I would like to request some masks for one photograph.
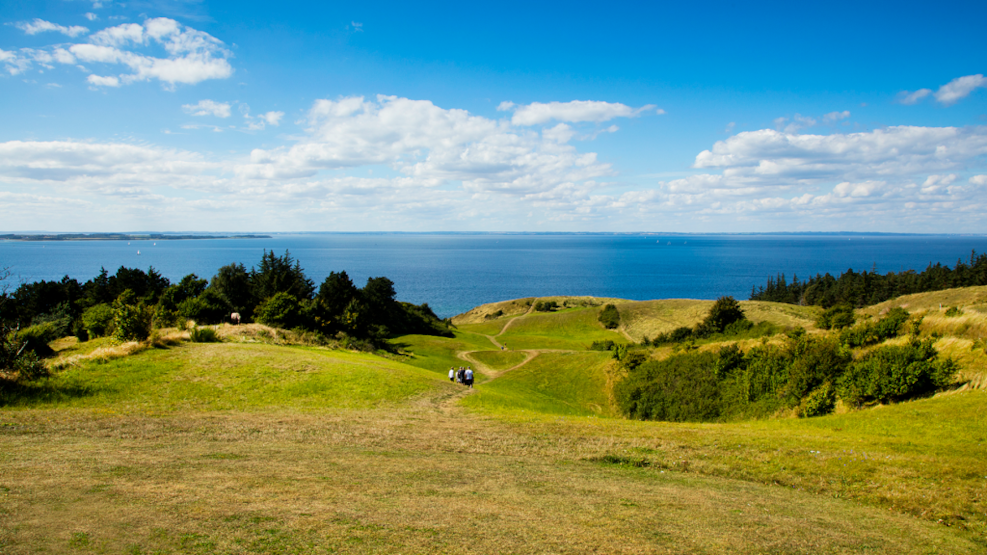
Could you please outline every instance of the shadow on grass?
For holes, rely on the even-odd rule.
[[[93,396],[98,392],[96,389],[78,384],[56,384],[50,378],[34,383],[27,384],[17,383],[6,383],[0,382],[0,407],[28,407],[69,401]]]

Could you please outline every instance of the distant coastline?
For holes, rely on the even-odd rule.
[[[253,234],[241,235],[204,235],[182,234],[134,234],[112,233],[73,233],[69,234],[0,234],[0,241],[134,241],[151,240],[155,241],[180,240],[225,239],[262,239],[271,238],[271,235],[257,235]]]

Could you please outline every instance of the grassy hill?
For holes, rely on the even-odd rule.
[[[0,411],[0,553],[56,552],[85,553],[608,553],[982,553],[987,551],[987,434],[987,394],[981,381],[933,398],[808,419],[785,418],[712,424],[641,422],[616,418],[609,394],[616,376],[610,353],[586,349],[600,338],[623,342],[701,321],[709,301],[615,301],[623,319],[617,332],[597,323],[598,299],[555,297],[563,310],[537,314],[529,299],[486,305],[454,319],[455,338],[412,335],[394,339],[398,354],[373,354],[253,342],[224,325],[221,344],[178,343],[164,348],[130,349],[95,340],[62,351],[76,357],[52,378],[5,396]],[[944,330],[936,345],[962,354],[963,378],[983,376],[983,353],[970,349],[981,317],[979,292],[953,293],[964,314],[949,318],[938,314],[938,301],[918,297],[905,301],[924,308],[923,333]],[[751,320],[811,328],[819,309],[759,302],[742,304]],[[447,380],[449,366],[475,367],[478,385],[470,391]],[[116,358],[95,356],[102,348],[134,353]],[[877,316],[885,306],[860,311]],[[651,356],[668,356],[668,347]]]

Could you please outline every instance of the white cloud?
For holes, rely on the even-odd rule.
[[[354,21],[351,21],[351,25],[354,31],[359,32],[363,32],[363,23],[359,23]]]
[[[280,122],[284,115],[284,112],[276,111],[271,111],[258,116],[261,118],[268,124],[275,126],[278,126]]]
[[[127,69],[115,77],[117,84],[122,85],[140,81],[159,80],[169,89],[178,84],[193,84],[209,79],[223,79],[232,75],[233,69],[228,60],[233,54],[218,40],[210,35],[166,18],[147,19],[142,25],[130,23],[107,28],[91,35],[88,43],[79,43],[66,47],[56,45],[44,50],[22,49],[23,55],[1,60],[10,74],[18,74],[30,68],[33,60],[46,67],[51,63],[75,64],[79,63],[121,65]],[[28,27],[32,31],[49,30],[48,22],[37,20]],[[166,57],[157,57],[139,51],[146,48],[156,48],[165,50]],[[97,78],[105,82],[106,78]]]
[[[510,111],[516,106],[513,102],[509,101],[502,101],[496,109],[499,111]]]
[[[96,14],[89,12],[84,14],[85,17],[90,21],[95,21],[99,19],[99,18]]]
[[[850,117],[850,112],[845,110],[841,112],[834,111],[824,115],[822,119],[823,122],[830,124]]]
[[[212,100],[201,100],[196,104],[187,104],[182,106],[183,110],[187,113],[194,116],[206,116],[210,115],[222,118],[228,118],[231,114],[231,105],[227,103],[216,102]]]
[[[20,22],[15,25],[29,35],[33,35],[44,32],[53,31],[61,33],[70,37],[75,37],[79,35],[88,33],[90,29],[80,26],[75,26],[67,27],[37,18],[30,22]]]
[[[475,192],[491,191],[519,195],[545,192],[563,183],[583,181],[612,173],[609,165],[598,163],[594,153],[580,153],[566,142],[574,136],[569,126],[557,126],[541,134],[512,128],[507,123],[472,115],[463,110],[439,108],[430,102],[389,96],[378,96],[374,102],[358,97],[315,101],[308,115],[308,137],[290,148],[269,150],[255,149],[251,155],[252,164],[240,168],[240,175],[253,179],[284,179],[315,176],[320,170],[384,164],[426,186],[434,186],[446,182],[461,182],[467,190]]]
[[[94,74],[90,74],[87,79],[90,84],[95,86],[112,87],[120,87],[120,80],[114,76],[99,76]]]
[[[969,95],[974,90],[977,88],[987,87],[987,79],[981,74],[976,74],[957,78],[942,86],[934,95],[937,101],[945,105],[950,105]]]
[[[919,102],[919,101],[932,93],[930,89],[925,88],[912,92],[904,91],[899,94],[898,102],[907,105],[913,105]]]
[[[600,101],[572,101],[564,102],[535,103],[516,107],[512,120],[513,125],[524,126],[530,126],[546,123],[552,120],[563,122],[603,122],[619,117],[637,117],[643,112],[654,109],[654,105],[647,105],[636,109],[620,103],[611,103]],[[508,110],[515,106],[511,103],[504,102],[497,108],[501,110]]]
[[[969,183],[980,186],[987,185],[987,175],[977,175],[969,178]]]

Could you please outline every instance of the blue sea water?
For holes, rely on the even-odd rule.
[[[174,282],[191,273],[210,279],[219,267],[236,261],[250,268],[258,263],[265,249],[281,255],[286,249],[300,262],[307,275],[318,284],[332,271],[345,270],[359,287],[370,277],[385,276],[394,281],[398,299],[418,304],[426,301],[441,317],[456,315],[482,303],[532,296],[585,295],[643,300],[665,298],[713,299],[724,294],[746,300],[752,289],[779,273],[804,278],[820,273],[838,274],[849,269],[885,272],[912,269],[919,271],[937,261],[953,267],[959,257],[966,261],[972,250],[987,252],[987,236],[789,235],[649,235],[575,234],[541,235],[489,234],[285,234],[266,239],[213,239],[156,241],[32,242],[0,241],[0,266],[11,269],[11,284],[69,277],[84,281],[96,276],[103,266],[113,274],[119,266],[155,269]]]

